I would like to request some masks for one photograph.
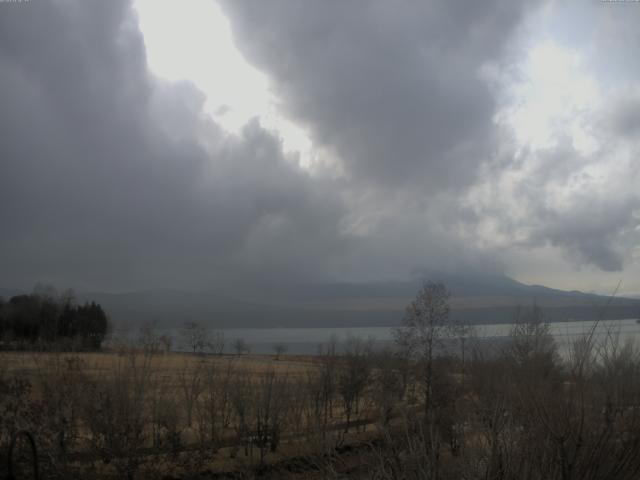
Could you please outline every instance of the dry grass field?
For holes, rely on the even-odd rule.
[[[348,443],[361,442],[372,429],[369,418],[375,410],[372,400],[364,395],[364,384],[355,388],[362,398],[340,402],[338,369],[344,368],[343,361],[334,357],[290,356],[281,357],[253,355],[221,356],[178,353],[152,354],[133,349],[88,353],[0,352],[0,375],[7,394],[0,402],[0,409],[12,417],[10,422],[4,416],[3,441],[7,442],[6,432],[24,429],[34,434],[51,476],[144,477],[172,474],[180,478],[200,472],[238,472],[269,468],[287,470],[289,461],[305,464],[303,478],[319,469],[307,459]]]
[[[493,352],[469,349],[464,363],[461,358],[408,356],[405,350],[376,351],[366,342],[354,339],[339,356],[330,348],[315,356],[206,355],[150,352],[133,346],[98,353],[0,352],[0,456],[7,459],[9,444],[17,431],[28,431],[36,441],[41,478],[154,479],[381,479],[437,480],[472,479],[635,480],[640,474],[640,351],[633,343],[621,343],[614,335],[597,344],[587,336],[576,342],[568,359],[561,359],[545,324],[532,322],[514,328],[508,344]],[[28,479],[34,456],[21,436],[14,455],[24,477]]]
[[[205,367],[223,368],[232,365],[239,369],[245,370],[253,374],[259,374],[274,370],[294,375],[302,375],[317,367],[318,361],[314,356],[288,355],[279,360],[274,355],[199,355],[172,352],[163,354],[151,355],[148,359],[148,367],[154,371],[160,372],[169,377],[177,377],[178,373],[186,368]],[[132,351],[104,351],[102,352],[84,352],[75,354],[65,353],[33,352],[0,352],[0,357],[2,361],[2,369],[5,373],[16,374],[20,373],[29,376],[36,376],[43,368],[60,363],[79,362],[88,374],[97,376],[117,370],[119,364],[131,356]],[[142,352],[138,352],[139,359],[144,356]]]

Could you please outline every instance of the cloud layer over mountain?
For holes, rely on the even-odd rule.
[[[623,62],[640,42],[630,19],[640,20],[640,9],[591,6],[578,11],[582,27],[555,36],[554,29],[577,5],[496,0],[476,5],[442,1],[364,2],[221,1],[241,53],[268,76],[282,112],[307,131],[321,159],[309,167],[283,149],[280,137],[255,118],[237,135],[229,133],[204,112],[205,95],[189,82],[169,82],[150,73],[134,8],[127,0],[33,2],[0,5],[0,266],[0,284],[25,287],[39,280],[83,288],[121,290],[157,287],[206,288],[229,285],[238,290],[265,282],[401,279],[427,268],[454,270],[504,270],[526,276],[531,263],[563,265],[556,284],[564,287],[577,267],[590,272],[638,272],[640,228],[639,166],[640,94],[637,64]],[[548,42],[561,60],[552,77],[536,77],[536,44]],[[630,51],[607,58],[607,49],[623,45]],[[539,116],[552,127],[548,132],[534,122]],[[214,69],[225,67],[212,58],[202,58]],[[606,34],[615,31],[627,34],[614,39]]]

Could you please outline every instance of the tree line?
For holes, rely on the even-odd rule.
[[[53,345],[70,349],[91,350],[99,349],[110,327],[110,321],[104,309],[94,301],[78,305],[71,290],[58,294],[52,287],[36,287],[32,293],[13,296],[7,302],[0,297],[0,346],[5,349],[32,348],[36,345]]]

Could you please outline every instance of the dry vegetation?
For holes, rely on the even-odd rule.
[[[463,356],[434,355],[445,336],[459,331],[447,324],[446,292],[434,287],[410,307],[408,317],[398,333],[398,348],[393,351],[375,351],[369,342],[350,338],[337,355],[335,343],[324,345],[320,354],[314,357],[180,354],[130,347],[107,353],[0,353],[0,447],[5,457],[12,434],[22,429],[31,433],[37,442],[41,475],[47,478],[337,478],[412,479],[635,479],[640,473],[640,354],[633,344],[621,344],[614,332],[602,339],[587,335],[576,343],[569,358],[561,359],[537,308],[522,317],[507,345],[491,349],[468,339]],[[29,470],[29,449],[23,438],[15,447],[21,468]]]
[[[186,477],[208,470],[240,472],[294,457],[329,451],[345,441],[345,433],[355,431],[353,426],[371,412],[372,404],[361,397],[368,378],[356,375],[345,365],[345,359],[331,354],[315,357],[222,356],[150,352],[135,348],[122,348],[119,352],[100,353],[0,352],[0,399],[1,429],[0,444],[5,454],[13,431],[27,430],[37,439],[41,469],[47,476],[63,478],[109,477],[113,478]],[[364,343],[354,341],[359,359],[357,368],[366,370]],[[351,391],[349,382],[358,382]]]

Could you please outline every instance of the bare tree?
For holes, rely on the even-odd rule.
[[[184,406],[187,417],[187,421],[186,422],[188,427],[192,427],[193,412],[203,388],[203,366],[201,362],[199,362],[194,366],[187,361],[185,361],[183,367],[180,371],[178,377],[179,385],[183,395]]]
[[[431,478],[439,477],[441,440],[442,435],[439,431],[438,418],[434,393],[434,389],[436,377],[434,370],[434,360],[437,352],[445,349],[447,340],[451,340],[462,336],[463,326],[451,321],[449,302],[450,294],[444,284],[427,281],[423,285],[416,298],[408,306],[401,326],[394,330],[395,339],[398,345],[406,351],[408,355],[416,360],[424,399],[424,436],[428,446],[429,462],[429,474]],[[440,406],[446,402],[439,401]]]
[[[208,333],[204,326],[196,322],[190,321],[184,324],[182,328],[182,333],[184,344],[190,348],[193,353],[203,352],[206,347],[210,344]]]
[[[249,347],[243,338],[237,338],[234,342],[233,346],[235,351],[237,355],[241,355],[244,353],[249,353],[250,349]]]
[[[99,381],[88,383],[83,398],[83,422],[90,437],[90,446],[106,462],[112,463],[118,471],[119,477],[133,480],[139,467],[143,462],[143,450],[149,439],[146,427],[149,421],[148,414],[149,395],[155,389],[151,388],[155,377],[151,364],[151,354],[140,355],[133,353],[125,357],[116,357],[113,374],[105,374]]]
[[[245,369],[238,369],[234,373],[230,390],[231,394],[230,399],[233,412],[233,426],[236,432],[238,445],[244,446],[245,456],[248,456],[253,446],[251,435],[253,429],[251,424],[252,418],[253,399],[252,384],[249,372]],[[237,448],[234,448],[231,453],[232,458],[237,454]]]
[[[158,353],[160,351],[161,341],[156,329],[156,324],[151,322],[142,324],[139,329],[138,338],[138,342],[137,342],[145,353],[154,354]]]
[[[224,351],[225,343],[225,336],[223,331],[217,330],[212,333],[211,337],[210,346],[214,354],[218,355],[222,355]]]
[[[408,305],[401,326],[394,330],[394,336],[397,344],[422,365],[422,382],[425,400],[425,413],[429,413],[430,406],[433,394],[433,363],[437,350],[445,348],[445,340],[459,338],[465,330],[464,326],[452,321],[449,316],[450,312],[449,302],[450,294],[444,284],[426,281],[415,299]]]
[[[259,449],[261,462],[263,460],[268,447],[273,453],[277,450],[280,440],[281,434],[287,411],[287,394],[288,380],[286,375],[279,375],[272,369],[263,374],[252,390],[253,411],[254,442]]]
[[[385,349],[371,354],[371,362],[374,368],[372,376],[372,396],[384,426],[388,425],[391,418],[392,412],[398,400],[403,398],[405,386],[403,384],[403,377],[407,374],[403,372],[404,366],[398,359],[398,357],[390,349]]]
[[[516,365],[522,366],[527,365],[531,366],[553,368],[554,364],[558,362],[556,347],[554,339],[550,332],[549,324],[545,320],[544,314],[541,308],[535,302],[530,309],[517,308],[516,316],[516,320],[510,332],[510,342],[508,353]]]
[[[283,342],[279,342],[273,345],[273,350],[275,351],[277,360],[280,360],[281,356],[287,352],[288,348],[288,346]]]
[[[224,430],[229,427],[233,411],[231,399],[232,395],[231,388],[235,373],[232,363],[229,360],[224,367],[217,363],[208,363],[203,373],[203,390],[202,401],[197,403],[200,431],[202,440],[207,439],[215,446],[221,443]]]
[[[348,432],[353,413],[358,414],[359,410],[360,401],[370,377],[371,367],[371,360],[370,355],[372,348],[372,341],[367,342],[355,337],[351,337],[347,339],[342,365],[338,372],[337,384],[339,393],[341,397],[346,418],[345,432]]]

